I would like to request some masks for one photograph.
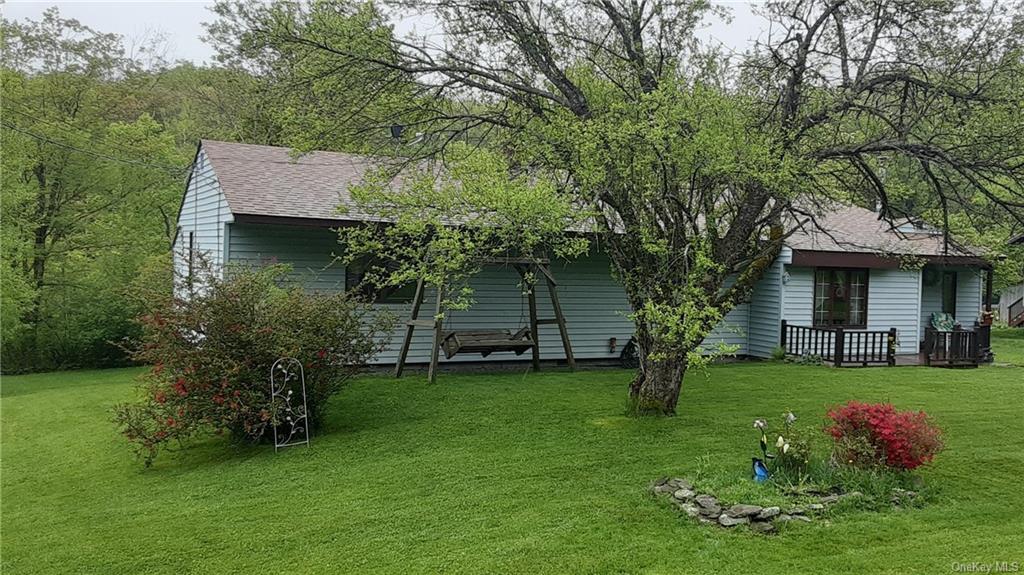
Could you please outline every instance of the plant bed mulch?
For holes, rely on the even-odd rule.
[[[687,479],[662,477],[655,482],[651,489],[656,496],[667,499],[689,517],[698,520],[701,524],[729,528],[746,525],[751,531],[764,534],[776,533],[778,524],[790,522],[812,522],[830,506],[844,499],[864,497],[859,491],[837,494],[830,494],[819,497],[816,503],[783,507],[777,506],[768,507],[739,503],[728,506],[724,505],[713,495],[699,492]],[[891,501],[894,506],[900,506],[911,501],[917,497],[917,492],[897,488],[893,493]]]

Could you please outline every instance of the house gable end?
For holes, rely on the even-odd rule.
[[[226,262],[227,238],[226,225],[233,221],[233,216],[229,205],[221,187],[214,168],[204,148],[200,145],[195,156],[177,217],[175,238],[172,245],[175,269],[180,278],[188,273],[189,259],[195,255],[201,254],[217,269]]]

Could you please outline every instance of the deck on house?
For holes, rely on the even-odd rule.
[[[986,325],[975,325],[973,330],[965,330],[958,327],[951,331],[941,331],[930,327],[925,329],[925,337],[919,354],[897,354],[897,329],[893,328],[883,331],[847,330],[840,328],[813,327],[793,325],[783,320],[781,324],[781,344],[787,355],[808,355],[820,357],[822,361],[839,367],[896,366],[973,367],[991,360],[990,327]]]

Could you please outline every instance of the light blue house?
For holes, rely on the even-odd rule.
[[[704,344],[729,343],[737,355],[766,358],[783,343],[790,353],[816,353],[830,360],[839,336],[840,360],[847,364],[893,363],[892,354],[918,357],[934,312],[948,312],[965,332],[973,334],[986,300],[985,285],[991,286],[991,266],[977,253],[958,245],[945,246],[941,234],[909,224],[894,229],[865,208],[841,207],[819,221],[818,229],[809,228],[788,238],[781,254],[757,285],[750,302],[733,309]],[[272,261],[292,263],[299,279],[315,290],[342,290],[354,279],[335,258],[340,249],[335,228],[363,222],[367,217],[352,210],[342,216],[335,208],[352,203],[346,189],[360,180],[374,162],[363,156],[315,151],[296,160],[283,148],[204,140],[200,144],[178,218],[174,250],[177,273],[188,274],[190,257],[201,252],[217,267],[230,263],[259,264]],[[551,263],[576,360],[617,360],[632,331],[627,298],[612,276],[606,256],[596,253],[570,263]],[[451,313],[443,327],[454,330],[508,328],[514,332],[529,322],[527,308],[514,270],[495,266],[473,279],[476,304],[471,310]],[[555,325],[540,326],[538,337],[542,360],[563,360],[565,354]],[[432,345],[430,329],[416,331],[408,360],[413,363],[428,362]],[[380,303],[407,318],[410,306],[408,299],[393,297]],[[401,337],[397,330],[390,349],[375,359],[380,364],[394,363]],[[549,300],[541,284],[538,296],[539,314],[550,315]],[[511,353],[495,353],[483,361],[520,359]],[[480,356],[457,355],[448,361],[482,361]]]

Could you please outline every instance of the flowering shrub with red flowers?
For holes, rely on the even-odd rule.
[[[868,403],[852,401],[829,410],[828,417],[832,422],[825,430],[835,441],[835,454],[842,462],[863,467],[882,465],[898,469],[911,470],[930,462],[943,447],[941,433],[924,412],[899,411],[890,403]]]
[[[116,406],[115,420],[122,433],[135,445],[148,466],[159,450],[203,432],[228,433],[238,438],[261,439],[274,421],[269,390],[270,367],[280,357],[295,357],[304,364],[308,412],[314,429],[322,421],[325,404],[382,348],[393,325],[392,316],[372,311],[368,305],[341,293],[309,293],[290,282],[290,268],[283,265],[229,269],[223,278],[204,272],[201,284],[183,282],[172,290],[153,289],[142,297],[147,311],[139,320],[144,335],[129,350],[135,360],[152,366],[142,380],[141,400]]]

